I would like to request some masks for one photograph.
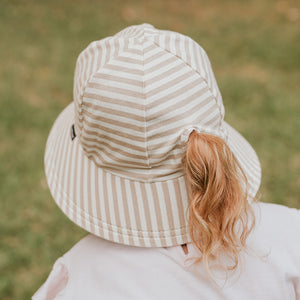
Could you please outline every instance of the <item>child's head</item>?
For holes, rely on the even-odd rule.
[[[111,241],[134,246],[151,247],[172,246],[194,241],[200,250],[209,257],[222,247],[235,255],[240,245],[244,245],[248,230],[243,230],[241,238],[233,232],[233,226],[246,220],[249,207],[248,200],[254,197],[260,184],[260,166],[255,152],[245,139],[224,121],[224,109],[222,99],[207,56],[203,49],[190,38],[174,32],[158,30],[147,24],[127,28],[114,36],[91,43],[78,57],[74,80],[74,102],[67,107],[58,118],[49,136],[45,157],[45,165],[49,186],[53,196],[59,206],[71,220],[88,231]]]

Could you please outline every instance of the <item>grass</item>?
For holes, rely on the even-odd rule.
[[[263,177],[260,193],[261,201],[278,203],[300,208],[300,153],[299,119],[300,104],[298,100],[300,92],[300,50],[299,45],[300,7],[297,1],[239,1],[235,0],[223,1],[182,1],[178,0],[154,1],[101,1],[39,0],[16,1],[0,0],[0,32],[1,40],[0,55],[1,59],[0,76],[0,201],[0,300],[28,299],[46,278],[55,260],[65,252],[86,233],[70,222],[57,208],[48,191],[43,169],[43,154],[47,135],[57,115],[72,99],[73,75],[76,58],[88,43],[115,33],[128,25],[149,22],[157,27],[181,32],[192,37],[205,48],[211,60],[226,108],[226,120],[246,136],[257,151],[263,167]]]

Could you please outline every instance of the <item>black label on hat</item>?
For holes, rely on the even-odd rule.
[[[71,126],[71,136],[72,142],[74,140],[76,136],[74,124]]]

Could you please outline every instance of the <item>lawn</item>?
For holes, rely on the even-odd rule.
[[[202,45],[209,55],[223,98],[226,110],[226,120],[240,131],[252,144],[260,157],[263,173],[262,185],[259,194],[260,200],[300,208],[300,50],[299,39],[300,17],[300,1],[255,0],[251,1],[159,0],[145,1],[113,0],[109,1],[33,0],[0,0],[0,55],[1,59],[0,74],[0,267],[0,300],[28,299],[46,278],[55,260],[87,233],[70,222],[56,206],[48,190],[43,168],[43,154],[48,133],[57,115],[72,100],[73,74],[77,56],[89,42],[114,34],[126,26],[148,22],[159,28],[177,31],[190,36]]]

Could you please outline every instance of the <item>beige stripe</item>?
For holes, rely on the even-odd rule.
[[[85,190],[85,194],[87,205],[87,210],[89,214],[89,224],[91,224],[91,228],[92,232],[96,232],[95,224],[93,218],[94,214],[93,213],[92,205],[93,206],[92,202],[93,202],[96,200],[92,198],[92,194],[91,190],[92,186],[91,177],[91,163],[89,160],[87,163],[87,177],[86,175],[87,180],[85,183],[86,188]]]
[[[157,191],[156,184],[150,184],[150,185],[152,192],[153,200],[156,216],[158,229],[160,233],[164,230],[162,219],[162,217],[159,202],[161,201]]]
[[[147,202],[151,201],[148,196],[146,192],[145,186],[144,184],[140,184],[141,191],[142,197],[143,198],[139,200],[142,201],[143,201],[144,207],[145,218],[148,232],[152,232],[153,231],[153,227],[150,214],[149,203]],[[151,239],[150,240],[151,247],[155,247],[156,246],[154,241],[155,240]]]
[[[149,46],[145,47],[143,51],[142,52],[142,53],[144,56],[153,50],[157,48],[158,47],[154,44],[153,43],[152,41],[149,41]]]
[[[84,159],[84,155],[80,155],[80,159],[81,169],[79,174],[80,178],[79,177],[80,185],[80,190],[79,195],[80,199],[79,200],[81,209],[86,210],[86,206],[84,201],[85,197],[84,192],[84,181],[86,177],[85,170]],[[87,224],[86,219],[82,213],[81,212],[82,226],[86,229],[88,225]],[[83,154],[82,152],[81,154]]]
[[[82,73],[79,74],[83,74],[81,76],[81,83],[80,81],[81,91],[83,87],[86,79],[88,77],[87,73],[88,67],[88,55],[86,50],[85,52],[83,52],[82,58],[82,62],[83,68]]]
[[[93,43],[92,46],[94,54],[93,72],[94,73],[99,69],[100,65],[101,58],[100,53],[101,55],[101,51],[98,47],[99,43]]]
[[[121,99],[121,100],[115,98],[111,98],[106,96],[99,95],[94,93],[86,92],[85,90],[84,97],[85,98],[89,98],[93,100],[99,100],[99,101],[120,106],[120,109],[122,109],[122,107],[127,107],[131,109],[144,110],[146,105],[138,103],[125,100]],[[85,102],[85,104],[86,106],[88,102]]]
[[[55,174],[56,176],[56,186],[54,196],[57,201],[60,201],[62,191],[61,190],[62,174],[64,165],[62,164],[65,162],[66,150],[66,146],[67,142],[66,140],[62,140],[61,142],[60,140],[60,146],[58,154],[58,159],[56,160],[57,164],[55,170],[56,168],[57,173]],[[62,136],[66,136],[67,128],[67,126],[64,126],[63,129]],[[60,205],[62,204],[60,203],[59,203]]]
[[[174,223],[173,219],[174,217],[172,211],[172,205],[169,192],[168,187],[166,182],[162,182],[162,187],[164,195],[165,203],[168,214],[167,214],[169,226],[170,231],[172,231],[176,228],[174,228]],[[176,238],[173,234],[171,237],[172,243],[174,245],[176,245],[177,241],[176,242]]]
[[[172,41],[174,45],[175,49],[175,55],[181,59],[181,60],[185,59],[181,56],[183,56],[182,52],[180,48],[181,44],[181,40],[182,38],[177,35],[176,36],[174,40],[172,40]]]
[[[153,172],[153,173],[149,175],[145,175],[145,169],[134,169],[134,171],[128,171],[131,169],[125,169],[109,167],[105,166],[104,170],[109,173],[126,178],[131,179],[138,181],[141,181],[148,182],[152,180],[158,180],[162,177],[164,177],[168,176],[168,179],[176,178],[178,177],[178,173],[181,169],[181,163],[176,164],[178,165],[172,165],[174,164],[167,165],[156,169],[157,173]],[[164,180],[166,179],[165,177]]]
[[[138,182],[134,182],[134,186],[135,188],[138,206],[138,210],[141,222],[140,233],[140,235],[143,239],[144,237],[145,246],[147,247],[151,246],[151,245],[148,238],[151,233],[146,229],[148,228],[146,220],[145,209],[144,202],[148,200],[147,199],[143,199],[141,191],[141,184]]]
[[[174,149],[179,148],[180,150],[180,146],[178,144],[178,146],[173,148],[171,153],[171,150],[166,156],[166,153],[165,152],[157,153],[152,153],[150,154],[151,162],[155,160],[159,160],[163,159],[164,161],[169,160],[176,160],[181,158],[183,154],[181,152],[174,154],[173,155]],[[159,151],[159,148],[154,149]]]
[[[198,123],[202,122],[203,126],[206,126],[210,124],[214,123],[214,121],[219,119],[220,116],[217,114],[212,118],[208,118],[207,120],[203,120],[203,118],[201,118],[201,116],[194,121]],[[209,115],[213,112],[217,112],[215,107],[211,107],[211,109],[207,111],[207,116],[211,116]]]
[[[137,98],[142,101],[145,97],[144,93],[142,93],[135,91],[127,89],[115,87],[116,86],[109,86],[98,83],[90,82],[88,82],[86,86],[88,88],[93,88],[110,92],[128,96],[132,97]]]
[[[145,149],[136,145],[130,144],[120,140],[118,140],[104,133],[96,139],[91,138],[87,137],[87,135],[98,136],[98,135],[91,131],[88,131],[85,127],[82,132],[83,132],[83,134],[81,138],[81,141],[85,140],[83,141],[94,143],[101,143],[105,141],[106,140],[110,142],[112,142],[118,145],[126,147],[131,149],[137,151],[144,153],[145,151]]]
[[[144,151],[144,155],[140,155],[132,154],[132,148],[127,149],[130,151],[125,151],[118,148],[114,147],[110,144],[107,143],[103,141],[97,141],[97,144],[92,145],[88,144],[84,141],[86,141],[85,139],[81,139],[81,143],[83,147],[84,146],[85,149],[89,149],[93,148],[94,150],[98,150],[106,154],[111,154],[108,152],[112,151],[124,156],[124,160],[126,157],[133,158],[139,160],[143,160],[143,161],[148,158],[147,157]]]
[[[181,64],[177,65],[174,66],[164,72],[157,75],[156,76],[149,79],[145,81],[145,83],[147,86],[151,85],[156,82],[169,77],[171,75],[181,70],[182,70],[183,66],[182,62]]]
[[[111,70],[123,72],[127,73],[132,74],[143,76],[144,75],[144,71],[143,70],[133,69],[122,66],[115,64],[117,65],[110,64],[112,63],[107,63],[105,66],[106,69],[110,69]]]
[[[70,214],[70,207],[73,203],[72,202],[73,199],[71,199],[73,195],[72,194],[73,183],[74,177],[74,166],[76,165],[74,162],[74,148],[76,147],[73,142],[72,144],[70,141],[70,145],[71,151],[68,159],[69,161],[67,173],[67,188],[66,192],[68,196],[67,201],[67,215],[71,217],[73,219]]]
[[[51,130],[51,140],[47,140],[47,148],[46,152],[45,163],[47,167],[49,170],[49,174],[47,178],[49,185],[53,187],[54,181],[55,180],[56,180],[54,175],[55,175],[56,166],[58,151],[58,147],[62,145],[59,143],[60,139],[54,139],[54,136],[58,136],[56,135],[58,134],[56,129],[60,127],[60,123],[58,124],[56,128]],[[51,192],[53,196],[55,195],[54,190],[55,192],[54,187]],[[57,120],[55,123],[56,124]]]
[[[207,93],[209,90],[207,86],[202,87],[203,82],[202,80],[199,84],[199,89],[196,85],[197,88],[196,91],[188,96],[184,95],[184,93],[187,91],[183,91],[183,94],[176,96],[178,97],[177,99],[173,98],[172,102],[169,106],[164,109],[160,109],[156,112],[151,114],[150,112],[148,116],[147,117],[147,123],[153,124],[160,116],[164,116],[171,112],[179,110],[196,100],[199,101],[199,98]],[[211,98],[207,98],[206,101],[207,101]],[[200,100],[203,101],[205,100]]]
[[[188,38],[185,38],[184,43],[185,50],[186,56],[186,60],[189,66],[192,66],[191,61],[190,45],[189,40]]]
[[[78,180],[80,172],[78,172],[79,166],[79,161],[78,156],[79,148],[78,145],[75,149],[75,154],[74,163],[75,167],[74,174],[73,191],[74,203],[75,208],[73,212],[74,214],[73,218],[77,224],[81,225],[81,220],[78,219],[79,211],[79,203],[78,197],[77,190],[79,186]]]
[[[135,48],[130,48],[129,50],[128,45],[125,49],[124,47],[124,51],[130,50],[130,53],[137,55],[143,56],[141,55],[143,55],[143,51]]]
[[[98,216],[101,216],[100,201],[104,201],[104,200],[100,198],[99,185],[99,181],[98,170],[95,166],[94,171],[95,169],[95,183],[92,187],[94,186],[95,190],[95,202],[97,215],[96,215],[98,222],[98,223],[102,224],[99,222],[103,222],[105,221]],[[99,225],[101,226],[98,226],[99,230],[99,235],[103,237],[104,237],[103,226]]]
[[[102,169],[98,169],[98,176],[99,196],[100,214],[100,218],[101,222],[100,225],[103,229],[103,236],[105,239],[109,239],[110,235],[108,231],[108,227],[109,228],[107,224],[108,223],[107,218],[106,209],[107,211],[106,204],[107,206],[106,202],[107,200],[104,193],[104,188],[103,184],[104,180],[103,178],[105,175]]]
[[[107,173],[105,172],[103,172],[102,181],[102,185],[104,197],[103,201],[105,204],[105,210],[106,222],[108,226],[109,232],[109,240],[114,240],[113,237],[113,235],[110,227],[111,223],[111,219],[109,209],[109,202],[108,204],[109,199],[108,195],[107,178]]]
[[[148,144],[148,151],[155,151],[155,150],[160,148],[165,147],[172,145],[174,145],[178,143],[180,139],[180,136],[176,136],[175,138],[166,140],[163,142],[155,144]]]
[[[125,183],[123,178],[120,178],[120,186],[122,198],[121,200],[122,200],[124,212],[126,224],[126,227],[128,235],[129,240],[129,244],[133,245],[134,243],[134,241],[131,234],[130,235],[132,227],[132,226],[130,218],[128,203],[128,199],[126,198],[126,194]]]
[[[174,89],[179,86],[182,85],[179,89],[180,90],[188,91],[188,87],[186,86],[186,82],[183,86],[183,82],[188,80],[188,82],[195,81],[198,83],[200,78],[198,74],[193,70],[189,68],[185,68],[189,70],[189,71],[183,70],[185,71],[184,73],[180,72],[178,72],[178,76],[161,85],[156,88],[155,88],[150,91],[148,91],[147,96],[149,98],[153,97],[158,94],[162,92],[164,93],[169,90],[174,92]],[[170,71],[169,75],[171,76],[172,73]],[[170,78],[169,79],[167,74],[166,76],[169,80]]]
[[[152,141],[155,139],[160,138],[166,136],[168,136],[178,131],[179,132],[182,128],[182,123],[181,125],[175,128],[169,129],[165,131],[159,132],[155,134],[150,135]],[[198,122],[200,123],[202,119],[203,119],[205,115],[207,115],[216,109],[217,108],[213,107],[208,110],[203,112],[196,120],[190,120],[190,124],[197,124]]]
[[[114,177],[112,174],[111,179],[111,187],[110,187],[112,191],[112,197],[114,209],[115,217],[115,225],[120,228],[123,228],[120,217],[120,215],[116,190],[120,188],[120,187],[116,185],[115,175]],[[119,232],[118,231],[119,241],[122,245],[124,243],[123,232],[123,231]]]
[[[94,121],[95,123],[93,124],[105,123],[110,124],[124,128],[124,127],[135,131],[142,132],[144,131],[144,126],[140,126],[128,123],[131,121],[129,119],[128,122],[117,121],[117,120],[105,117],[102,115],[103,116],[98,116],[94,114],[89,111],[83,106],[82,109],[84,112],[85,119],[84,122],[91,123],[91,121],[88,121],[87,118],[88,117]]]
[[[91,62],[89,68],[89,78],[91,73],[92,74],[94,73],[96,68],[97,68],[97,61],[95,60],[96,56],[94,48],[91,46],[89,50],[91,59]]]
[[[153,55],[149,57],[144,60],[144,65],[148,65],[147,64],[155,62],[156,60],[166,55],[166,52],[162,50],[163,51],[158,52]],[[156,48],[153,44],[153,48],[151,50],[155,49]],[[146,51],[145,54],[147,53]],[[148,69],[147,72],[148,74]],[[151,67],[152,69],[152,66]]]
[[[213,98],[213,96],[209,96],[208,98],[204,99],[199,103],[197,103],[197,99],[195,96],[194,101],[190,99],[183,102],[195,102],[196,105],[192,106],[189,110],[185,111],[178,109],[178,114],[170,118],[164,120],[160,122],[157,122],[147,127],[149,133],[152,130],[163,127],[163,126],[168,125],[170,126],[173,123],[175,123],[184,119],[188,116],[191,116],[196,111],[200,110],[204,107],[210,103]],[[174,109],[172,108],[174,107],[169,107],[169,112],[171,108]],[[167,113],[167,110],[164,111]],[[200,114],[203,115],[203,114],[204,113]],[[175,107],[174,110],[176,109]]]
[[[66,205],[69,201],[69,193],[66,193],[66,190],[68,186],[66,183],[69,175],[67,172],[68,169],[69,171],[70,158],[72,147],[71,139],[65,138],[64,141],[65,145],[66,144],[64,152],[65,155],[64,156],[62,166],[62,171],[61,184],[61,188],[63,191],[64,192],[60,191],[61,203],[61,204],[64,208],[64,210],[68,210],[68,206],[67,208]],[[63,196],[62,197],[62,192],[65,195]],[[67,129],[70,126],[66,126]]]
[[[120,51],[122,51],[119,49],[123,46],[120,44],[120,41],[116,39],[113,40],[114,46],[114,52],[112,56],[111,54],[111,57],[115,57],[118,56]]]
[[[146,73],[149,77],[152,72],[156,72],[159,69],[161,69],[175,62],[177,62],[177,58],[174,56],[172,56],[167,59],[162,61],[157,64],[154,65],[150,67],[145,69],[145,75]]]
[[[110,43],[109,43],[111,39],[106,39],[105,41],[105,45],[106,46],[102,47],[102,52],[105,47],[106,51],[106,56],[104,62],[105,63],[107,63],[109,61],[111,53],[111,47]]]
[[[96,73],[92,76],[95,78],[103,79],[116,82],[119,82],[135,86],[142,87],[143,87],[143,81],[131,79],[127,77],[122,77],[114,75],[111,75],[103,73]]]
[[[111,115],[123,117],[133,120],[135,120],[141,122],[145,122],[145,120],[144,116],[137,115],[124,110],[123,108],[119,108],[119,110],[114,109],[101,106],[101,101],[100,104],[85,102],[82,106],[83,110],[88,111],[88,109],[91,109],[99,112],[100,113],[113,114]],[[103,117],[101,116],[97,117],[100,119]]]
[[[176,198],[177,211],[179,212],[178,216],[179,218],[179,222],[181,230],[180,229],[182,237],[183,236],[187,234],[185,217],[184,213],[185,214],[184,210],[183,203],[182,204],[183,199],[181,196],[180,186],[179,184],[179,180],[174,180],[172,183],[175,192]]]
[[[138,208],[138,201],[134,184],[131,180],[130,182],[130,186],[132,197],[133,205],[134,209],[134,213],[137,227],[137,229],[141,230],[142,227],[141,224],[140,216]],[[143,236],[141,231],[139,231],[139,237],[141,244],[141,246],[145,247],[145,242],[141,239]]]
[[[204,67],[203,69],[202,64],[200,56],[200,46],[196,44],[193,44],[193,52],[196,62],[195,66],[197,66],[197,67],[198,72],[203,76],[201,77],[205,78],[204,73]]]
[[[85,125],[88,125],[91,130],[91,128],[96,129],[99,133],[99,130],[103,130],[105,133],[109,133],[117,135],[117,136],[126,138],[136,142],[141,142],[145,143],[146,142],[146,138],[143,136],[139,136],[133,135],[123,132],[109,128],[99,124],[92,123],[85,119]],[[92,131],[85,128],[82,129],[85,131],[85,132],[94,136],[98,136],[100,135],[96,133],[98,132],[92,132]],[[126,124],[123,125],[126,126]]]
[[[144,162],[138,162],[133,160],[129,161],[130,160],[125,160],[116,156],[111,153],[107,152],[100,152],[93,150],[89,150],[85,150],[86,155],[89,159],[93,159],[95,163],[102,167],[103,165],[103,167],[108,164],[109,166],[114,167],[112,166],[120,167],[122,167],[121,166],[130,168],[135,167],[147,168],[149,166],[148,163]],[[111,159],[111,162],[104,158],[101,154],[105,155]]]
[[[174,87],[171,89],[172,86],[168,87],[170,88],[170,91],[174,91],[165,96],[161,97],[147,104],[147,110],[149,110],[149,111],[154,108],[155,108],[162,103],[166,103],[167,101],[178,97],[182,94],[191,89],[192,89],[202,83],[202,79],[200,83],[199,80],[201,78],[196,78],[196,79],[187,85],[178,89],[174,90]]]
[[[211,87],[210,82],[208,75],[207,65],[205,61],[206,59],[205,60],[206,53],[200,48],[199,56],[201,61],[201,68],[205,69],[204,70],[205,78],[208,83],[209,87]]]
[[[138,65],[143,66],[144,63],[142,59],[135,59],[131,57],[120,56],[120,55],[114,59],[117,61],[122,61],[120,62],[130,63],[134,65]],[[130,53],[130,49],[126,50]]]
[[[171,46],[171,38],[170,40],[171,35],[166,35],[164,40],[167,50],[166,51],[170,52]],[[175,59],[175,56],[174,57]]]

